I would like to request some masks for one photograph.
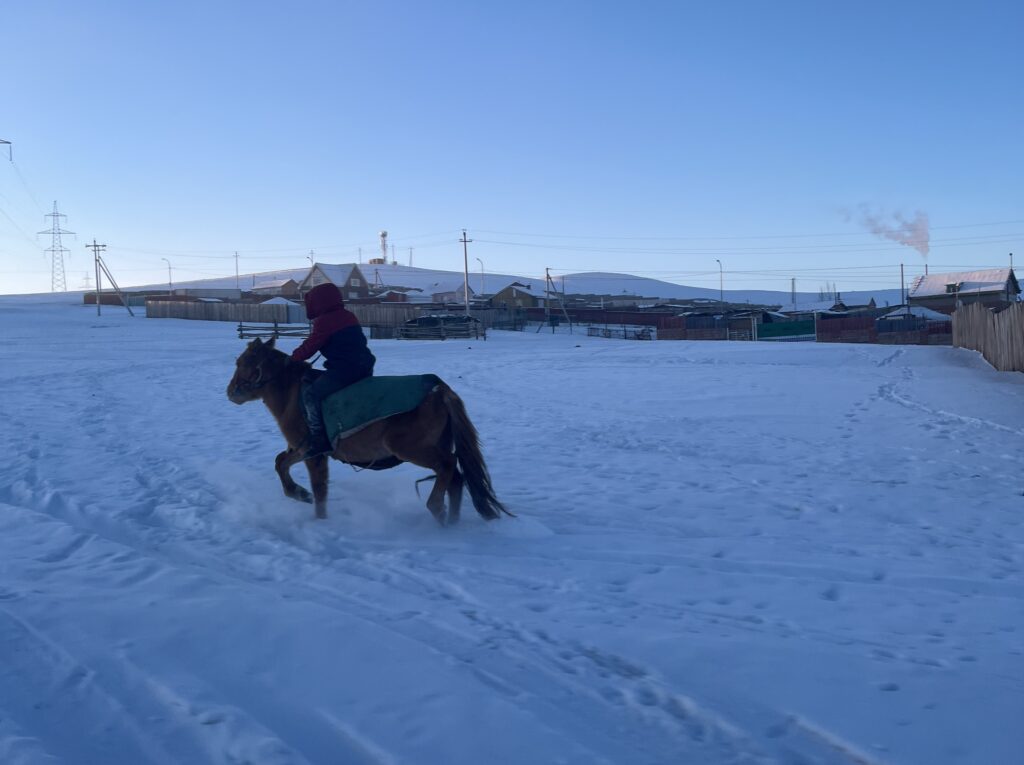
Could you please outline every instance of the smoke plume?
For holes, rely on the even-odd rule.
[[[847,216],[855,219],[870,232],[880,237],[911,247],[919,252],[926,259],[930,248],[929,218],[926,212],[916,211],[911,219],[898,212],[892,213],[874,212],[866,205],[861,205],[856,213]]]

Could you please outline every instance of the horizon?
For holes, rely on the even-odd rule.
[[[582,272],[562,275],[553,280],[557,291],[567,289],[566,295],[573,297],[585,296],[618,297],[674,301],[702,301],[719,302],[719,290],[674,283],[623,272]],[[239,290],[243,293],[266,284],[287,279],[301,281],[310,270],[306,268],[284,269],[205,278],[169,284],[158,282],[134,285],[117,285],[125,292],[207,289]],[[491,295],[515,282],[543,289],[544,278],[498,273],[484,274],[469,272],[469,282],[474,295]],[[418,289],[424,275],[437,275],[439,285],[450,286],[452,279],[462,283],[463,272],[428,269],[389,263],[382,266],[389,269],[396,268],[405,273],[416,272],[405,280],[393,273],[384,276],[390,286]],[[725,289],[722,293],[727,303],[737,304],[750,303],[768,305],[790,305],[791,291],[758,289]],[[834,290],[835,296],[852,295],[857,299],[873,297],[882,305],[896,304],[901,291],[898,286],[863,290]],[[0,297],[41,297],[49,294],[78,296],[92,293],[94,289],[81,287],[57,292],[46,291],[31,293],[0,293]],[[820,300],[823,293],[828,293],[831,285],[823,285],[812,290],[796,289],[797,304]],[[381,264],[359,263],[318,263],[325,266],[352,265],[359,267],[369,283],[368,268],[379,269]],[[581,280],[589,289],[565,287]],[[104,292],[115,291],[108,280],[104,277]],[[680,295],[679,290],[694,290],[704,294]],[[910,279],[905,286],[908,292],[914,283]],[[658,285],[664,285],[667,289],[661,291]],[[609,287],[601,292],[597,287]]]
[[[788,292],[794,277],[801,293],[833,284],[842,292],[898,288],[900,263],[908,274],[1005,267],[1024,242],[1024,196],[1016,131],[1024,111],[1017,99],[1015,44],[1024,8],[1002,1],[977,9],[916,4],[819,7],[802,4],[687,7],[657,1],[634,9],[580,2],[478,8],[448,1],[425,7],[399,2],[361,5],[309,2],[285,9],[268,3],[181,4],[168,8],[47,2],[6,9],[7,39],[0,58],[8,71],[33,70],[9,83],[0,147],[0,295],[49,292],[52,280],[48,215],[57,203],[65,231],[64,284],[77,291],[94,264],[86,242],[106,243],[105,260],[122,287],[174,282],[234,276],[236,262],[247,273],[301,268],[310,261],[356,262],[380,255],[379,230],[390,231],[388,259],[436,270],[463,271],[462,229],[468,230],[468,268],[535,279],[590,271],[617,272],[710,290]],[[37,56],[44,38],[52,55]]]

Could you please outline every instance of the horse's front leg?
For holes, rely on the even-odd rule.
[[[327,515],[327,501],[329,470],[328,455],[320,455],[305,461],[311,483],[315,508],[315,514],[318,519],[325,519]]]
[[[275,456],[275,468],[280,478],[285,496],[307,503],[313,503],[313,497],[308,490],[294,481],[290,474],[290,468],[301,460],[301,450],[289,448]]]

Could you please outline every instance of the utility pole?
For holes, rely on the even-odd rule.
[[[236,276],[236,289],[240,289],[239,264],[239,255],[237,250],[234,253]]]
[[[551,300],[549,268],[545,267],[545,324],[552,326],[552,333],[554,333],[554,329],[551,322],[550,307]],[[540,332],[541,327],[538,327],[537,333]]]
[[[485,270],[483,261],[479,258],[475,258],[480,265],[481,279],[481,295],[486,292],[485,285]]]
[[[473,241],[472,239],[468,239],[466,230],[462,229],[462,237],[459,241],[463,243],[464,255],[464,288],[466,315],[469,316],[470,310],[468,272],[468,243]]]
[[[94,238],[92,245],[86,245],[86,247],[93,250],[94,258],[96,285],[95,297],[96,299],[97,315],[101,316],[101,289],[102,291],[100,272],[100,253],[106,249],[106,244],[97,244]]]
[[[160,258],[167,263],[168,271],[169,296],[173,295],[172,267],[169,259],[165,258]],[[237,273],[236,275],[236,284],[237,282]]]
[[[796,304],[796,293],[795,284],[796,280],[794,276],[791,279],[791,304],[795,306]]]
[[[51,292],[67,291],[64,263],[64,252],[70,253],[70,250],[62,246],[61,235],[75,233],[60,228],[60,218],[66,218],[66,216],[58,213],[57,202],[54,200],[53,212],[43,217],[53,218],[51,230],[37,232],[41,234],[50,233],[52,237],[52,244],[46,251],[52,253],[51,264]]]
[[[9,161],[13,162],[13,158],[12,145],[10,141],[0,139],[0,145],[6,146],[9,156]]]
[[[397,265],[397,262],[395,254],[395,245],[391,243],[391,259],[392,265]]]
[[[905,290],[904,268],[904,264],[902,262],[900,265],[901,283],[901,303],[906,307],[906,311],[909,316],[909,310],[908,299]]]
[[[720,302],[723,306],[724,310],[724,296],[723,283],[724,285],[723,276],[723,268],[720,259],[715,259],[719,266],[720,272]]]
[[[409,266],[412,267],[413,265],[413,249],[414,248],[410,247],[408,248],[409,252]]]
[[[308,256],[307,256],[310,262],[312,268],[315,264],[314,263],[314,251],[311,249],[309,252]]]

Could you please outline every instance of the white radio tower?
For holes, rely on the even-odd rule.
[[[52,228],[37,233],[41,234],[50,233],[52,237],[52,244],[46,251],[52,254],[52,269],[51,292],[67,291],[64,264],[64,252],[71,253],[68,249],[63,247],[61,238],[62,234],[74,234],[74,232],[64,230],[60,228],[60,218],[67,218],[62,214],[58,213],[57,202],[54,200],[53,212],[44,216],[53,219]]]

